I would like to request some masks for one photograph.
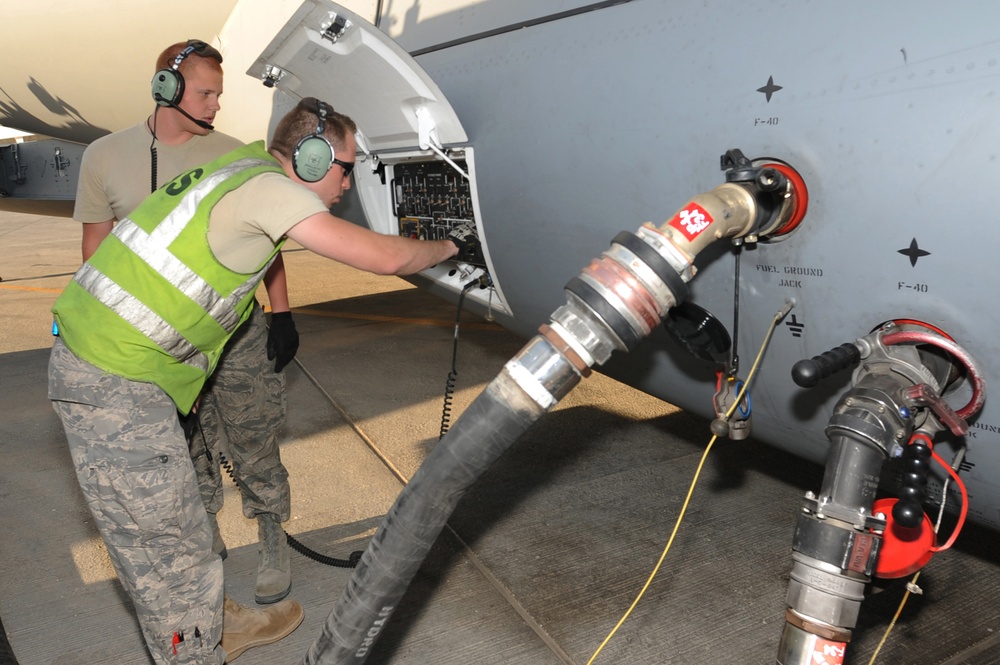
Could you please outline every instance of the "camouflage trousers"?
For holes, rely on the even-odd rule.
[[[155,384],[135,382],[107,373],[77,357],[57,338],[50,357],[48,395],[64,427],[80,487],[120,580],[132,600],[146,643],[157,665],[220,665],[225,655],[221,647],[223,612],[223,569],[221,560],[212,550],[212,533],[188,448],[173,401]]]
[[[199,428],[194,434],[192,453],[201,492],[208,512],[216,514],[223,506],[223,486],[220,466],[220,452],[231,465],[235,481],[241,489],[243,514],[252,519],[259,513],[274,513],[281,522],[290,518],[290,491],[287,471],[281,462],[276,434],[284,422],[286,410],[285,395],[286,381],[284,373],[275,373],[273,361],[268,361],[266,351],[267,329],[262,308],[255,304],[251,315],[228,342],[218,365],[203,391],[198,408]]]

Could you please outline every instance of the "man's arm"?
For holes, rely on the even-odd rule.
[[[290,311],[290,306],[287,289],[287,279],[282,255],[279,251],[272,264],[264,276],[263,281],[269,300],[272,313],[286,312]]]
[[[264,282],[268,295],[272,312],[266,345],[267,358],[275,361],[275,372],[280,372],[284,366],[293,360],[299,345],[299,336],[291,315],[287,289],[287,280],[282,255],[279,251],[264,277]]]
[[[417,273],[457,254],[458,248],[451,240],[431,241],[416,240],[397,236],[380,234],[324,212],[310,216],[289,229],[286,235],[311,251],[353,267],[381,275],[407,275]]]
[[[108,191],[107,167],[109,163],[116,164],[117,151],[114,144],[109,144],[107,139],[99,139],[85,149],[81,160],[74,205],[73,219],[82,224],[81,251],[83,262],[89,260],[103,240],[111,233],[118,216],[111,203]]]
[[[83,223],[81,248],[83,261],[85,262],[89,259],[100,244],[111,232],[113,228],[115,220],[112,219],[104,222],[88,223]]]

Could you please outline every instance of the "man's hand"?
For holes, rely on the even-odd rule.
[[[279,313],[272,313],[266,346],[268,359],[275,360],[275,372],[280,372],[295,357],[299,344],[299,336],[290,312],[281,312]]]
[[[476,231],[475,226],[467,222],[462,222],[455,225],[448,233],[447,238],[455,244],[459,251],[454,258],[460,261],[464,260],[467,261],[474,259],[479,246],[479,240]]]

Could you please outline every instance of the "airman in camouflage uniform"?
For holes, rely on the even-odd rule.
[[[190,449],[176,412],[189,414],[236,332],[258,309],[253,294],[287,237],[324,256],[375,274],[412,275],[457,255],[456,240],[424,241],[376,233],[330,214],[329,209],[349,187],[353,163],[333,155],[356,155],[353,120],[308,97],[279,122],[268,150],[258,141],[181,175],[146,199],[85,262],[53,306],[59,336],[54,345],[49,366],[49,395],[65,429],[82,490],[122,582],[133,601],[150,651],[158,665],[213,665],[236,658],[244,649],[278,640],[302,623],[301,605],[285,599],[262,610],[248,610],[224,597],[220,557],[212,552],[212,530],[196,477]],[[297,164],[299,147],[306,141],[328,145],[328,157]],[[246,249],[246,263],[234,261],[225,252]],[[213,241],[210,230],[219,232],[225,240]]]

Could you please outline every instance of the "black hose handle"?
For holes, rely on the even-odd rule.
[[[899,500],[893,505],[892,512],[893,521],[900,526],[911,529],[918,527],[922,524],[924,517],[922,503],[925,497],[932,452],[931,447],[918,439],[913,441],[902,452],[902,475],[899,492]]]
[[[812,358],[798,361],[792,368],[792,377],[796,384],[802,387],[808,388],[816,386],[820,380],[840,371],[857,365],[861,358],[860,351],[854,343],[846,343]]]

